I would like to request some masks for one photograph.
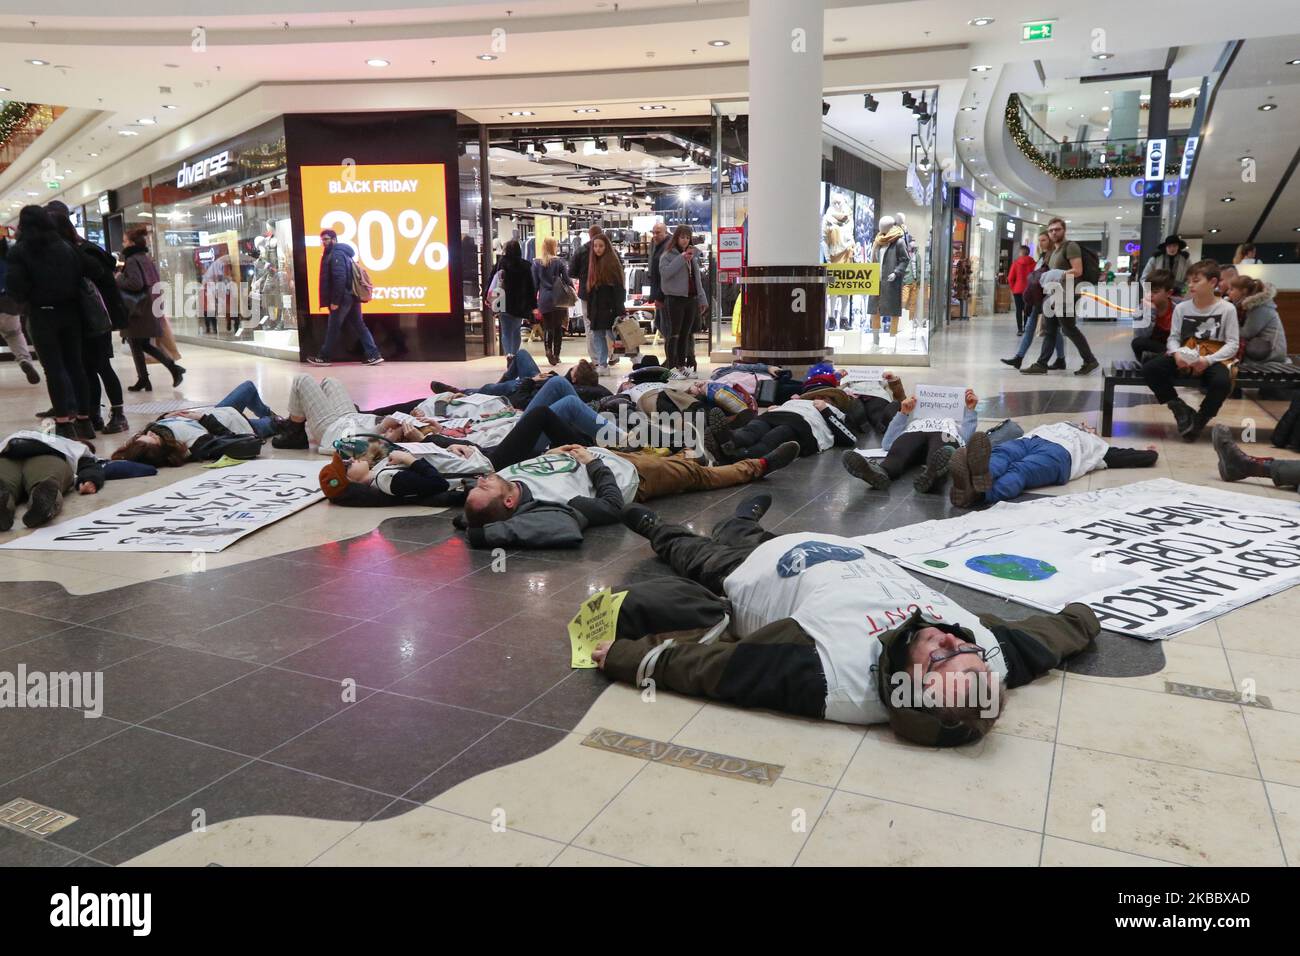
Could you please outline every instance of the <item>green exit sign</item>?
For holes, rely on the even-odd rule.
[[[57,190],[60,188],[60,184],[56,181],[50,181],[46,183],[49,190]]]
[[[1053,36],[1055,20],[1027,22],[1022,24],[1022,42],[1051,41]]]

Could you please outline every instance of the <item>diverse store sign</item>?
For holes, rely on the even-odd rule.
[[[1163,138],[1154,138],[1147,141],[1144,178],[1148,181],[1163,181],[1165,177],[1166,163],[1166,152],[1167,140]]]
[[[176,187],[185,188],[225,173],[229,168],[231,161],[231,151],[227,149],[197,160],[193,163],[182,162],[176,177]]]
[[[364,313],[445,313],[451,310],[450,260],[447,219],[446,172],[443,164],[334,165],[300,167],[310,312],[325,313],[328,308],[319,301],[319,279],[323,252],[318,233],[328,228],[336,231],[339,242],[350,246],[374,283],[373,299],[362,307]]]

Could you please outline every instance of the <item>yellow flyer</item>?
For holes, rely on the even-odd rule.
[[[592,658],[592,653],[599,643],[614,640],[619,609],[626,596],[626,591],[613,593],[607,588],[586,598],[568,627],[572,650],[571,667],[575,669],[590,669],[598,666]]]

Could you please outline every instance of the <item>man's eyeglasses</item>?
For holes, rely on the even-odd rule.
[[[981,661],[988,661],[988,651],[977,644],[964,644],[951,651],[935,651],[931,653],[929,660],[931,667],[963,654],[973,654],[978,655]]]

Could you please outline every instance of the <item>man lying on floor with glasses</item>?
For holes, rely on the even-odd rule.
[[[852,724],[890,723],[898,737],[929,746],[953,746],[980,739],[989,732],[1002,708],[1001,690],[1026,684],[1088,646],[1101,629],[1089,607],[1073,603],[1059,613],[1039,615],[1012,622],[970,612],[892,563],[841,536],[813,533],[773,535],[758,524],[772,502],[769,495],[750,497],[707,538],[679,525],[663,523],[649,508],[634,504],[624,511],[624,524],[648,539],[659,557],[695,585],[672,578],[631,584],[620,609],[615,641],[599,643],[592,657],[611,678],[752,707]]]

